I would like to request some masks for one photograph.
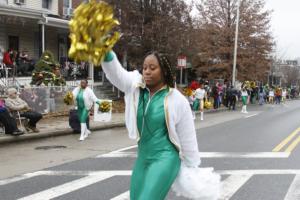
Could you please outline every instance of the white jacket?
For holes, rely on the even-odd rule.
[[[99,100],[95,95],[93,91],[93,90],[88,87],[86,87],[83,92],[83,94],[84,104],[87,110],[90,110],[93,105],[93,103],[99,101]],[[75,102],[77,97],[77,96],[80,90],[80,87],[77,87],[72,91]]]
[[[200,165],[200,158],[199,154],[195,128],[191,110],[189,103],[185,97],[176,89],[172,88],[169,93],[165,98],[164,104],[166,116],[166,122],[170,140],[176,146],[180,153],[180,157],[187,166],[195,167]],[[115,54],[114,55],[114,59],[110,62],[103,62],[102,67],[109,81],[122,91],[125,93],[125,122],[131,139],[135,139],[139,140],[139,136],[137,126],[137,111],[140,92],[140,87],[145,87],[141,74],[137,71],[128,72],[120,64]]]

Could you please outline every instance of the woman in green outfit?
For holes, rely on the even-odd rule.
[[[132,173],[130,189],[130,200],[163,200],[167,195],[171,187],[175,180],[179,175],[183,165],[194,169],[200,164],[200,160],[193,118],[189,103],[187,100],[174,86],[171,64],[166,56],[157,52],[153,52],[147,55],[143,62],[142,75],[137,71],[128,72],[120,64],[114,52],[109,52],[106,56],[104,61],[102,67],[108,79],[117,87],[125,93],[125,104],[126,102],[125,115],[126,125],[131,139],[136,139],[138,144],[138,156]]]
[[[249,113],[247,111],[248,95],[248,92],[246,88],[243,88],[241,92],[242,104],[243,104],[241,113],[245,113],[245,114]]]
[[[94,103],[99,103],[99,101],[92,90],[88,87],[88,81],[86,80],[82,80],[79,87],[75,88],[72,93],[73,93],[74,100],[76,100],[77,106],[77,111],[79,119],[81,126],[81,134],[79,140],[82,141],[86,138],[87,138],[90,133],[91,133],[90,130],[87,129],[87,127],[86,123],[88,118],[89,112]]]

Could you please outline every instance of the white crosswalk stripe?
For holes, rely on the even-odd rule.
[[[38,193],[27,196],[19,199],[20,200],[46,200],[58,197],[63,195],[74,191],[90,185],[99,182],[108,178],[112,177],[112,174],[107,173],[103,173],[102,176],[89,176],[82,178],[63,184]]]
[[[290,152],[200,152],[200,158],[287,158],[290,156]],[[97,158],[128,158],[133,157],[133,158],[137,157],[137,156],[136,152],[112,152],[110,153],[97,156]]]
[[[232,175],[230,176],[222,182],[222,185],[221,196],[219,200],[229,200],[239,189],[243,185],[250,179],[252,175]]]
[[[128,191],[125,192],[111,199],[112,200],[129,200],[130,196],[129,198],[130,195],[130,192]]]
[[[300,176],[299,174],[295,176],[293,182],[292,182],[290,187],[286,195],[284,200],[293,200],[300,199]]]
[[[31,174],[27,174],[26,179],[25,176],[20,176],[24,179],[20,179],[18,180],[23,180],[38,176],[83,176],[85,177],[68,182],[64,184],[53,187],[46,190],[23,197],[18,200],[46,200],[55,198],[75,191],[89,186],[95,183],[100,182],[115,176],[130,176],[132,171],[126,170],[124,171],[39,171]],[[221,175],[230,175],[226,179],[222,181],[221,198],[218,200],[228,200],[254,175],[264,175],[268,174],[275,175],[279,174],[284,175],[289,175],[293,174],[296,175],[290,187],[284,200],[291,200],[300,199],[300,170],[289,170],[223,170],[215,171]],[[129,200],[129,190],[121,194],[114,194],[117,195],[109,200]],[[11,180],[7,179],[6,182],[7,184],[18,179],[13,178]]]

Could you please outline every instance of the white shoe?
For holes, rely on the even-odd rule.
[[[81,135],[83,136],[80,136],[79,141],[84,141],[85,140],[85,136]]]
[[[201,112],[201,116],[200,120],[203,121],[204,120],[204,116],[203,112]]]

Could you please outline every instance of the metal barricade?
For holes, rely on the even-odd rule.
[[[63,101],[64,97],[68,91],[72,91],[74,88],[74,86],[51,86],[49,87],[36,87],[26,88],[20,89],[20,98],[21,98],[26,101],[31,108],[36,111],[45,114],[47,113],[66,112],[72,107],[70,106],[66,106]]]

